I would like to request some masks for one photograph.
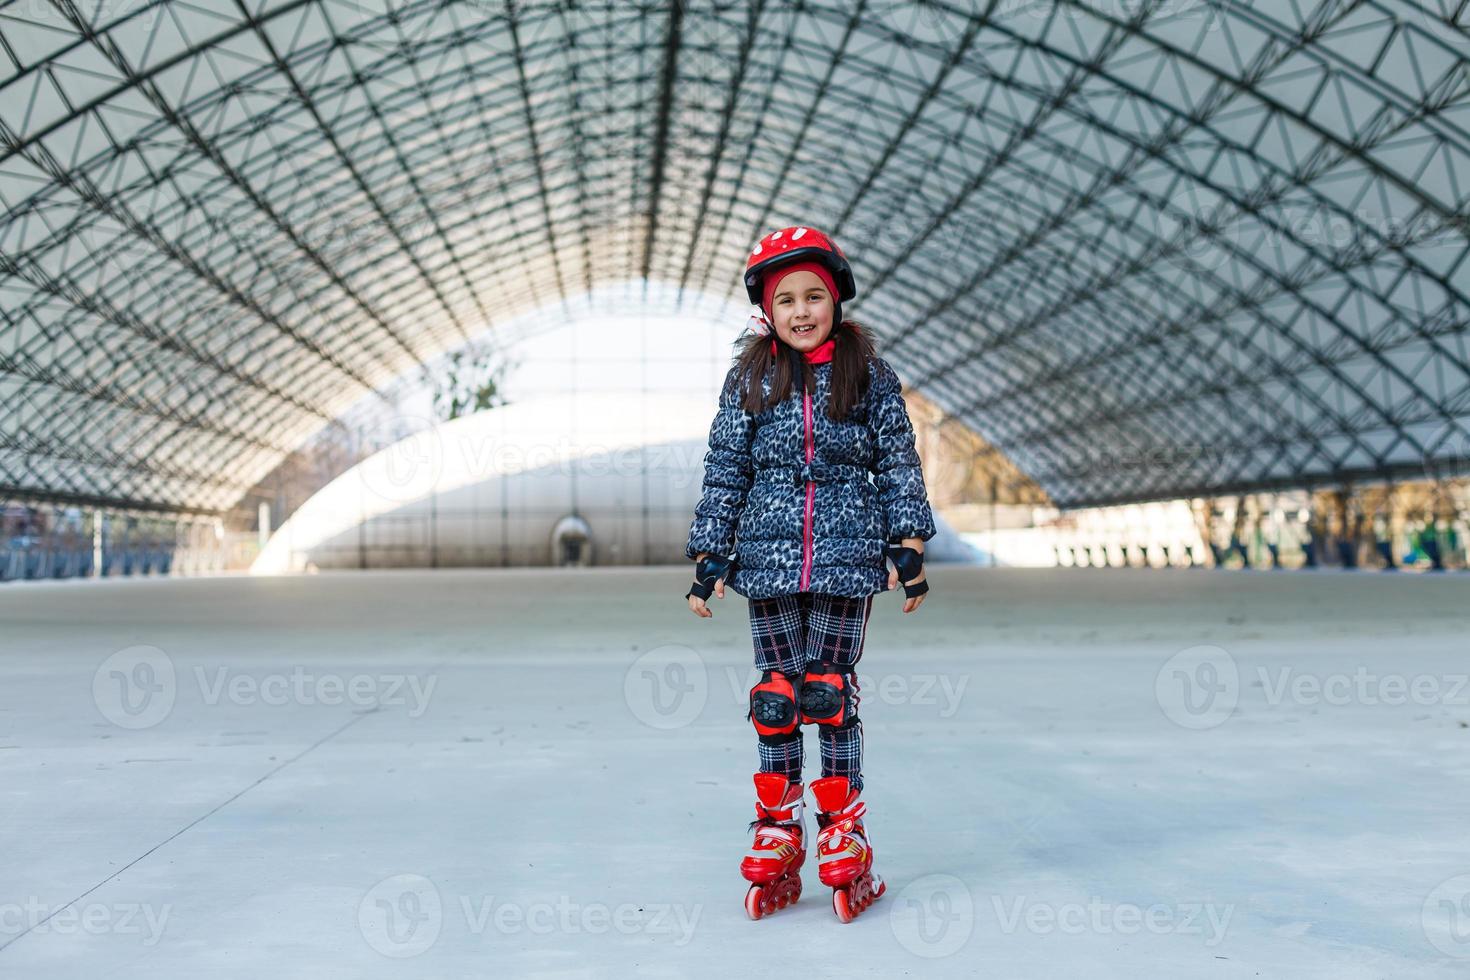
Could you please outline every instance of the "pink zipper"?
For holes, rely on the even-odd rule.
[[[799,591],[806,591],[809,585],[813,551],[812,532],[812,525],[814,502],[814,481],[809,479],[806,483],[806,493],[803,538],[803,560]],[[806,463],[811,464],[814,454],[814,441],[812,425],[812,413],[810,392],[804,391],[803,398],[805,429],[805,447]]]

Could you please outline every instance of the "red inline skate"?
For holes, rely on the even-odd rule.
[[[757,795],[756,810],[757,818],[749,824],[754,833],[751,849],[741,862],[741,874],[752,883],[745,897],[745,909],[751,919],[757,919],[798,900],[801,892],[800,869],[806,854],[802,816],[804,810],[803,783],[789,781],[782,773],[755,773],[754,780]]]
[[[860,791],[852,789],[846,777],[833,776],[816,779],[811,785],[818,812],[817,849],[820,881],[833,889],[833,908],[840,922],[849,922],[883,894],[886,885],[872,871],[873,853],[863,823],[866,806],[859,798]]]

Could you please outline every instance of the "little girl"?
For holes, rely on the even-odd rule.
[[[922,564],[924,543],[936,533],[899,379],[856,322],[841,319],[841,304],[857,295],[851,269],[841,249],[816,228],[791,226],[762,237],[750,254],[744,279],[748,297],[762,309],[725,380],[710,434],[702,491],[686,545],[686,557],[697,561],[696,581],[685,597],[696,616],[711,617],[706,601],[729,586],[747,597],[759,681],[749,692],[750,715],[758,736],[754,841],[740,868],[750,882],[745,910],[757,919],[800,896],[799,870],[805,854],[802,723],[818,726],[823,777],[810,784],[817,809],[819,878],[833,890],[834,911],[845,923],[883,893],[884,884],[871,870],[873,855],[864,830],[861,769],[862,735],[855,675],[874,595],[904,581],[905,614],[918,609],[928,588]]]

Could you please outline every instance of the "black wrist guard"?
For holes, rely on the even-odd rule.
[[[696,567],[695,580],[691,588],[684,596],[686,600],[692,595],[706,600],[713,594],[715,582],[719,579],[727,579],[738,567],[738,561],[715,555],[709,555],[699,561]]]
[[[890,543],[887,547],[887,554],[897,568],[900,581],[903,585],[906,599],[924,594],[930,589],[927,580],[911,585],[907,583],[919,576],[923,569],[923,554],[916,549]]]

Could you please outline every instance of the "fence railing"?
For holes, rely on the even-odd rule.
[[[212,520],[141,517],[104,511],[82,511],[76,508],[11,505],[4,508],[0,537],[0,582],[100,577],[198,575],[247,570],[259,551],[258,534],[248,530],[225,530]]]

